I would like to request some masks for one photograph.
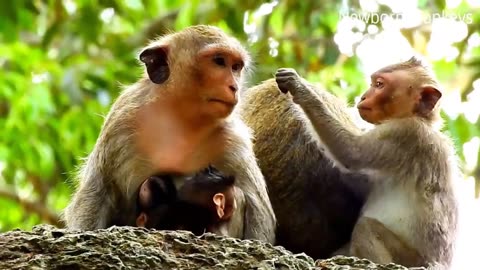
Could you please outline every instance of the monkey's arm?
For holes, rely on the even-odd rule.
[[[64,211],[63,216],[65,220],[66,226],[68,229],[83,230],[92,230],[106,228],[110,225],[111,220],[110,220],[113,215],[113,209],[107,198],[107,193],[105,187],[99,182],[92,184],[81,184],[79,189],[75,193],[72,198],[71,201]]]
[[[108,181],[105,180],[105,177],[98,165],[100,159],[96,147],[89,156],[79,173],[77,177],[79,181],[79,186],[73,195],[63,214],[67,229],[92,230],[106,228],[113,225],[134,225],[136,218],[132,210],[136,206],[133,202],[122,205],[118,204],[118,198],[120,191]],[[122,209],[122,215],[118,215],[118,209]],[[132,209],[126,209],[130,206]]]
[[[232,136],[231,141],[227,147],[228,151],[220,167],[222,171],[232,173],[235,177],[235,186],[243,191],[244,199],[244,206],[245,210],[235,211],[234,215],[242,215],[245,213],[243,218],[232,218],[232,223],[239,222],[234,220],[243,220],[243,238],[248,239],[256,239],[272,243],[275,241],[276,218],[268,194],[265,180],[261,171],[257,163],[250,137],[250,132],[244,123],[237,118],[234,123],[235,127],[233,129],[236,133]],[[238,208],[242,210],[242,194],[236,194]],[[231,225],[230,228],[234,228],[235,223]],[[242,224],[237,224],[238,226],[242,226]]]
[[[325,91],[314,91],[312,86],[298,75],[294,69],[279,69],[276,75],[276,79],[280,90],[285,93],[289,91],[292,95],[294,103],[298,103],[309,119],[315,131],[323,145],[325,145],[332,158],[345,168],[354,170],[358,169],[375,167],[374,160],[378,161],[380,157],[376,156],[375,149],[365,141],[366,135],[355,124],[353,120],[347,111],[347,106],[341,102],[338,98]],[[383,151],[376,151],[380,154],[386,152],[381,149]]]

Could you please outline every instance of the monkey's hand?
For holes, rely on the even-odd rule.
[[[281,68],[277,70],[275,75],[277,84],[279,89],[282,93],[286,93],[290,92],[292,96],[295,103],[299,103],[304,96],[308,94],[309,90],[307,86],[303,80],[294,69],[290,68]]]

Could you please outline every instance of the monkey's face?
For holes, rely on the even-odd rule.
[[[390,72],[376,72],[371,75],[371,86],[363,95],[357,106],[360,116],[366,121],[373,124],[378,124],[386,120],[410,117],[415,115],[415,108],[418,103],[418,98],[419,94],[418,89],[409,72],[401,70]]]
[[[159,88],[163,93],[168,92],[175,96],[177,100],[181,100],[195,110],[198,115],[216,118],[224,118],[229,116],[238,102],[238,93],[242,84],[244,66],[250,62],[249,55],[237,40],[228,36],[218,28],[212,27],[200,26],[188,28],[181,32],[170,35],[150,45],[139,55],[139,59],[145,64],[148,77],[153,83],[161,85]]]
[[[242,80],[243,73],[244,61],[241,54],[227,48],[215,46],[199,51],[196,70],[198,81],[198,88],[200,97],[204,105],[203,112],[210,115],[221,118],[227,117],[231,113],[238,102],[238,98]]]

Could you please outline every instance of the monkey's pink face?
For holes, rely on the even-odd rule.
[[[371,86],[362,96],[360,101],[357,106],[360,116],[366,121],[373,124],[378,124],[385,120],[397,118],[408,117],[414,115],[414,109],[416,101],[412,96],[414,93],[411,83],[411,79],[406,71],[395,71],[391,72],[376,72],[371,75]]]
[[[242,72],[244,65],[243,59],[239,53],[223,48],[209,48],[199,53],[198,69],[200,85],[199,89],[204,89],[200,94],[202,99],[206,102],[206,106],[205,110],[209,113],[217,117],[226,117],[232,112],[238,101],[238,93],[241,86]]]

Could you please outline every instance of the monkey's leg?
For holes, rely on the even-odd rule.
[[[243,172],[240,172],[240,177],[238,177],[238,185],[245,195],[244,202],[244,238],[261,240],[273,244],[275,240],[276,220],[266,187],[263,176],[253,157],[252,158],[253,162],[247,162],[243,164],[248,164]],[[242,207],[239,204],[239,209]]]
[[[382,223],[375,219],[367,217],[361,217],[355,226],[352,236],[350,248],[350,254],[361,258],[365,258],[377,263],[385,264],[393,262],[401,264],[405,266],[422,266],[422,259],[418,251],[413,248],[408,246],[401,238],[386,227]]]
[[[361,217],[356,224],[353,231],[350,246],[350,255],[361,258],[365,258],[377,263],[385,264],[394,261],[390,253],[384,245],[383,237],[387,229],[379,222],[373,219],[365,217]]]
[[[350,252],[350,243],[347,243],[340,248],[331,254],[331,256],[342,255],[346,256],[350,256],[351,255]]]
[[[236,233],[233,228],[232,231],[236,235],[242,235],[244,231],[244,229],[245,223],[243,222],[245,219],[245,204],[246,204],[245,200],[245,196],[241,189],[240,189],[236,187],[234,188],[235,192],[235,199],[236,207],[234,215],[232,217],[233,223],[236,224],[240,224],[237,229],[239,230]],[[236,212],[237,214],[236,216],[235,214]]]
[[[244,231],[243,238],[261,240],[272,244],[275,242],[276,220],[272,205],[268,194],[265,180],[256,160],[251,141],[246,141],[244,135],[237,138],[231,137],[231,145],[226,148],[231,150],[226,153],[224,161],[218,168],[227,173],[233,173],[236,179],[236,187],[240,188],[244,195],[245,203],[245,214],[243,222]],[[236,123],[237,132],[244,130],[244,134],[248,134],[250,130],[240,121]],[[237,202],[240,209],[241,203]],[[236,224],[240,226],[243,224]]]
[[[65,210],[64,215],[65,222],[68,229],[91,230],[108,227],[113,214],[113,210],[110,203],[107,198],[105,187],[101,184],[97,182],[97,183],[89,185],[81,185],[74,195],[69,204]]]
[[[234,186],[235,194],[235,198],[236,208],[229,222],[222,226],[217,226],[213,232],[220,235],[224,235],[236,238],[242,238],[244,233],[245,207],[245,197],[242,191],[238,188]]]

